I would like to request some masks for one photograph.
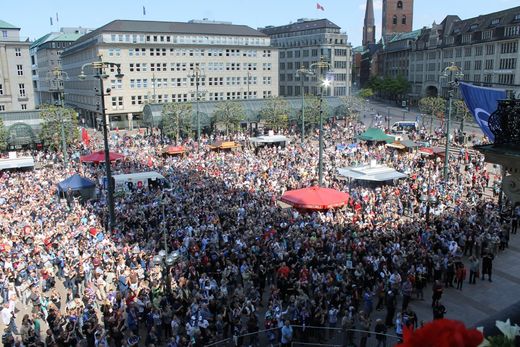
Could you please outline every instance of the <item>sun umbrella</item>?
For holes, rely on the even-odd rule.
[[[80,161],[83,162],[100,163],[105,161],[105,152],[103,151],[98,151],[90,154],[86,155],[80,157]],[[110,161],[114,161],[122,159],[125,157],[124,155],[112,152],[109,152],[109,159]]]
[[[334,208],[343,206],[348,203],[349,198],[349,194],[329,188],[325,188],[316,186],[306,188],[288,191],[284,193],[280,200],[285,203],[297,208],[303,209],[322,210]]]

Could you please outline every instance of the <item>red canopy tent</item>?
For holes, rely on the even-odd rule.
[[[80,159],[81,162],[96,163],[106,162],[105,161],[105,152],[103,151],[98,151],[87,155],[81,156]],[[124,158],[125,156],[121,154],[110,152],[109,153],[109,158],[111,162],[114,161],[119,160]]]
[[[329,188],[317,187],[319,186],[315,186],[306,188],[288,191],[284,193],[280,200],[285,203],[297,208],[303,209],[322,210],[334,208],[343,206],[347,204],[349,199],[349,194]]]
[[[164,149],[163,154],[174,155],[178,154],[182,154],[186,152],[186,149],[182,146],[168,146],[168,147]]]

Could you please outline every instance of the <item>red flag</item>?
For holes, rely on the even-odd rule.
[[[88,133],[86,129],[84,128],[82,128],[82,140],[86,146],[88,146],[90,142],[90,138]]]
[[[316,3],[316,9],[324,11],[325,10],[323,6],[319,3]]]

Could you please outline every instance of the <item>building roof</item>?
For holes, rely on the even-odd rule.
[[[317,19],[313,20],[299,20],[298,22],[276,27],[272,26],[267,27],[263,28],[259,28],[260,31],[268,35],[273,35],[277,34],[295,32],[316,29],[326,28],[341,29],[340,27],[327,19]]]
[[[388,43],[395,42],[403,40],[413,40],[417,39],[420,35],[422,31],[422,29],[418,29],[413,31],[404,33],[398,33],[393,36],[388,42]]]
[[[480,31],[517,23],[520,24],[520,6],[496,12],[485,14],[480,16],[458,21],[454,22],[452,30],[445,33],[447,34],[456,34],[468,32]],[[498,23],[493,22],[498,19]]]
[[[219,35],[230,36],[244,36],[265,37],[266,35],[257,30],[245,25],[224,24],[217,22],[191,22],[189,23],[183,22],[149,21],[131,20],[121,20],[117,19],[83,36],[83,37],[76,42],[80,43],[105,32],[125,33],[166,33],[189,34]]]
[[[52,32],[43,36],[32,43],[30,48],[32,49],[33,48],[38,47],[48,42],[73,42],[79,39],[84,34],[74,33]]]
[[[2,20],[0,20],[0,29],[21,29],[9,23]]]

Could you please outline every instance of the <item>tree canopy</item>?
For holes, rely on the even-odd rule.
[[[177,145],[183,136],[189,136],[192,131],[192,107],[191,103],[176,103],[172,102],[163,104],[162,111],[161,110],[162,118],[161,125],[163,134],[171,139],[174,138]]]
[[[419,107],[422,113],[428,114],[432,116],[436,116],[436,117],[440,118],[445,114],[447,104],[445,99],[441,97],[425,97],[419,100]]]
[[[77,112],[71,108],[61,107],[53,105],[42,105],[40,108],[40,116],[42,120],[42,126],[39,137],[45,145],[52,149],[57,150],[61,149],[62,139],[61,127],[63,122],[65,138],[67,147],[79,139],[78,118]]]
[[[0,118],[0,151],[4,151],[7,147],[8,143],[7,142],[7,136],[8,138],[7,130],[4,125],[2,118]]]
[[[379,76],[375,76],[370,79],[368,83],[368,88],[377,93],[381,96],[393,99],[399,98],[403,98],[410,89],[410,84],[408,80],[403,76],[400,75],[394,78],[387,76],[383,78]]]
[[[280,97],[275,97],[267,100],[264,106],[260,112],[260,117],[266,124],[269,128],[278,130],[287,128],[288,124],[290,109],[288,102],[284,99]]]
[[[224,126],[227,134],[231,131],[236,131],[239,129],[240,123],[245,117],[245,113],[241,104],[230,100],[218,103],[214,112],[215,124]]]

